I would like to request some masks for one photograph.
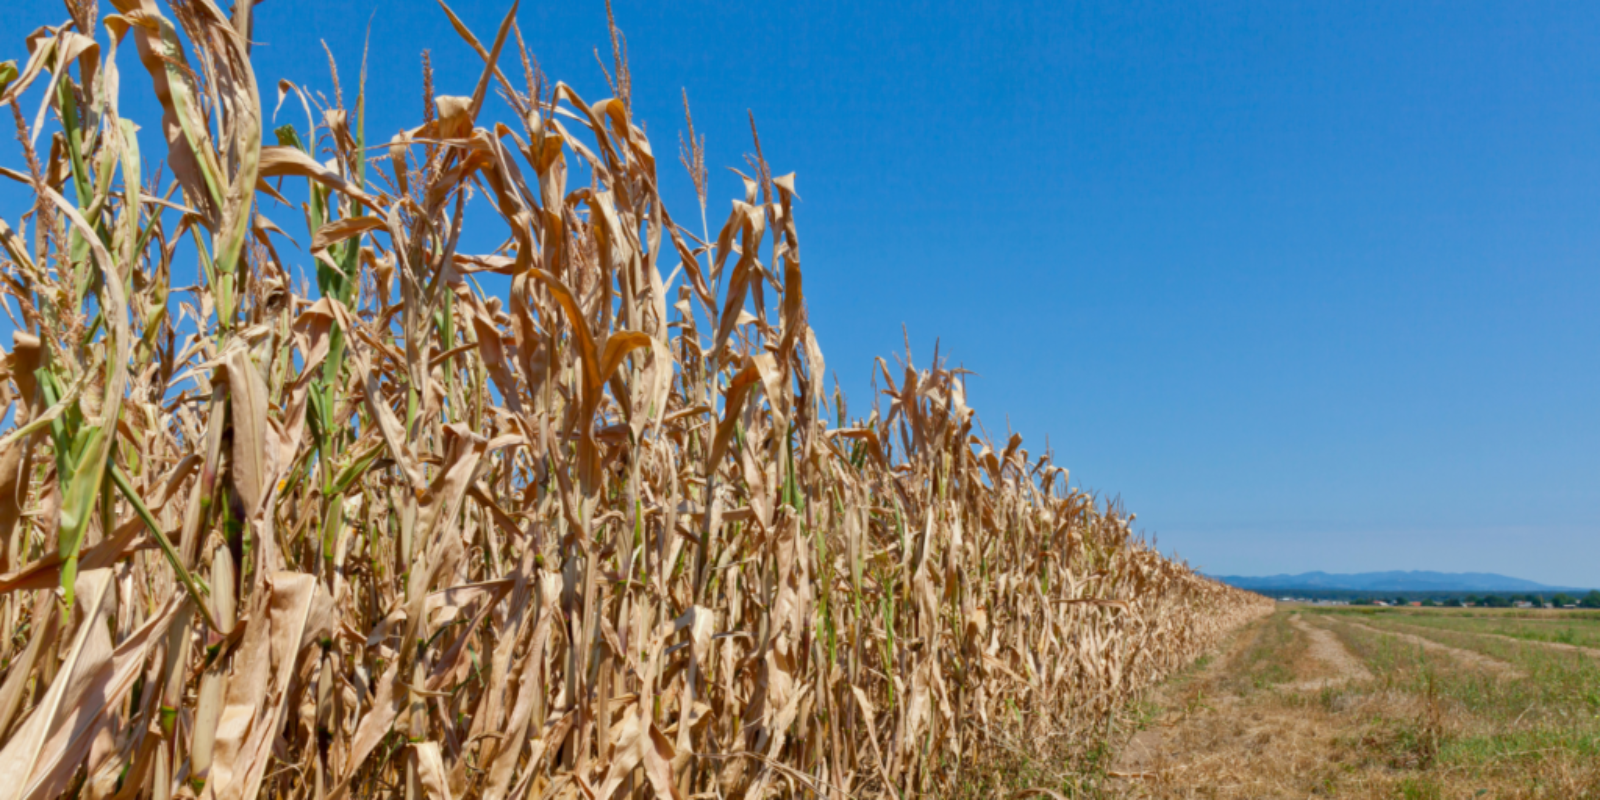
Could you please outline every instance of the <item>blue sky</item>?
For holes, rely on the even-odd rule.
[[[1076,483],[1123,499],[1162,548],[1221,574],[1419,569],[1494,571],[1560,584],[1600,585],[1600,102],[1600,6],[1593,3],[1452,2],[733,4],[616,4],[632,57],[635,105],[665,164],[682,126],[680,90],[687,87],[713,170],[713,219],[723,216],[750,146],[746,110],[754,112],[773,168],[798,173],[800,231],[811,320],[857,411],[866,407],[871,358],[903,351],[902,323],[922,361],[934,345],[976,373],[969,394],[991,432],[1020,430],[1036,453],[1047,438]],[[265,88],[281,77],[328,89],[320,38],[328,39],[350,93],[360,62],[360,30],[372,19],[371,136],[386,136],[420,115],[420,50],[431,47],[441,93],[468,94],[481,66],[434,4],[410,0],[316,3],[270,0],[257,7],[258,74]],[[594,100],[607,94],[592,50],[608,50],[603,2],[527,3],[518,17],[546,72]],[[21,33],[66,18],[56,3],[28,2],[0,7],[0,58],[24,58]],[[142,70],[124,53],[125,115],[152,120],[142,139],[152,151],[153,114]],[[507,6],[463,1],[455,9],[487,41]],[[680,169],[662,168],[680,220],[695,206]],[[0,215],[14,218],[22,201],[11,187],[0,188]],[[0,161],[20,165],[8,140]],[[305,122],[287,104],[280,121]]]

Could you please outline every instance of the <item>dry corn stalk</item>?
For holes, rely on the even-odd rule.
[[[0,717],[0,797],[726,797],[883,795],[941,791],[1001,737],[1030,731],[1086,736],[1134,692],[1194,659],[1227,630],[1268,609],[1264,599],[1210,582],[1132,538],[1124,514],[1068,487],[1063,469],[980,434],[958,371],[877,364],[889,403],[851,420],[805,318],[792,175],[773,177],[761,155],[716,237],[679,227],[660,200],[654,152],[630,112],[620,56],[616,97],[589,104],[563,83],[546,87],[509,13],[488,47],[444,11],[487,66],[468,96],[428,96],[424,121],[374,151],[364,136],[364,91],[351,109],[279,83],[315,123],[266,133],[261,91],[250,64],[248,2],[226,15],[209,1],[114,0],[109,15],[69,2],[72,21],[31,34],[26,64],[0,63],[0,103],[13,107],[27,162],[0,173],[31,188],[35,206],[0,231],[4,290],[15,331],[0,387],[13,423],[0,442],[0,611],[6,627]],[[119,53],[132,50],[163,106],[165,185],[118,112]],[[296,287],[271,215],[304,213],[318,288]],[[493,253],[458,249],[469,199],[503,218],[510,238]],[[685,157],[705,209],[705,162],[692,129]],[[509,44],[521,53],[522,88],[496,67]],[[509,297],[485,294],[475,273],[510,276]],[[510,107],[504,122],[488,118],[491,89]],[[195,268],[199,285],[181,289],[172,276]]]

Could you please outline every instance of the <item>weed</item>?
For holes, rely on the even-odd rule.
[[[1399,797],[1403,800],[1442,800],[1444,794],[1439,784],[1431,778],[1425,777],[1409,777],[1401,780],[1399,787]]]

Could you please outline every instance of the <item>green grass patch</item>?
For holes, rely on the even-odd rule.
[[[1257,626],[1250,644],[1236,657],[1224,684],[1227,689],[1243,694],[1295,680],[1292,664],[1306,651],[1307,644],[1290,623],[1290,613],[1280,610]]]

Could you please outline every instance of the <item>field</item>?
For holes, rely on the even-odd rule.
[[[1133,798],[1240,798],[1325,796],[1360,798],[1600,798],[1600,646],[1600,613],[1469,609],[1380,609],[1280,604],[1276,612],[1242,629],[1215,656],[1167,684],[1133,714],[1128,725],[1132,733],[1111,771],[1108,796]]]

